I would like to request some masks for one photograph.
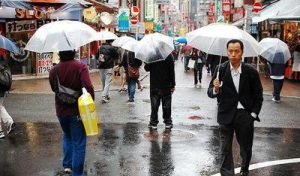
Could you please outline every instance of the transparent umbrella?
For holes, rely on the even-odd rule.
[[[38,53],[62,51],[78,49],[78,48],[95,40],[96,40],[97,33],[94,29],[87,25],[81,22],[75,21],[70,21],[67,20],[63,21],[58,21],[46,24],[39,28],[30,39],[26,45],[25,50],[33,51]]]
[[[0,48],[2,48],[11,52],[13,52],[17,54],[19,53],[19,49],[12,41],[5,37],[1,35],[0,36]]]
[[[291,56],[289,49],[286,43],[277,38],[265,38],[259,42],[259,45],[263,48],[260,53],[261,57],[262,56],[271,63],[284,64],[286,63]]]
[[[133,41],[137,41],[132,37],[126,36],[122,36],[117,38],[116,38],[112,44],[112,46],[121,47],[123,47],[121,46],[128,42]]]
[[[114,40],[118,38],[118,36],[111,32],[107,31],[100,31],[102,32],[97,32],[97,40]]]
[[[154,34],[149,34],[143,37],[143,39],[138,42],[136,47],[135,50],[135,57],[147,63],[151,63],[160,61],[166,59],[167,57],[174,49],[173,39],[172,38],[162,34],[158,33],[152,33]]]
[[[210,54],[218,55],[223,56],[227,56],[227,50],[226,45],[229,40],[234,39],[238,39],[242,41],[244,45],[244,50],[243,57],[249,57],[258,56],[260,52],[261,48],[256,40],[249,34],[245,31],[241,30],[234,26],[228,24],[222,23],[214,23],[209,25],[208,25],[188,33],[186,36],[187,38],[187,44],[193,47]]]
[[[131,40],[127,42],[122,45],[121,48],[122,48],[129,51],[135,52],[136,48],[138,44],[138,41],[135,40]]]

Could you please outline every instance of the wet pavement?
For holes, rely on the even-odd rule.
[[[147,127],[150,116],[150,101],[148,88],[136,92],[135,104],[126,104],[127,94],[111,91],[111,101],[107,104],[100,104],[101,92],[97,91],[95,101],[99,117],[101,135],[93,137],[88,137],[85,171],[86,175],[97,176],[142,176],[146,175],[153,176],[205,176],[217,174],[218,170],[219,133],[216,118],[216,100],[208,98],[206,94],[209,78],[204,71],[202,86],[193,87],[193,73],[183,73],[181,61],[176,63],[176,71],[177,87],[173,95],[172,112],[174,127],[173,131],[165,131],[162,122],[160,122],[157,132],[150,132]],[[62,156],[61,129],[55,116],[54,101],[47,79],[37,79],[35,80],[14,81],[13,85],[14,89],[5,100],[5,106],[17,124],[16,130],[4,139],[0,140],[0,176],[47,176],[62,175],[61,156]],[[269,94],[272,88],[269,80],[262,78],[265,91],[263,107],[260,115],[262,122],[256,124],[250,176],[295,176],[300,175],[300,121],[299,117],[300,109],[300,97],[300,88],[299,83],[286,81],[284,86],[282,102],[278,104],[273,103]],[[240,166],[239,147],[235,140],[233,146],[236,169]],[[91,73],[96,90],[100,90],[100,81],[98,73]],[[112,90],[117,90],[121,81],[116,78],[113,83]],[[148,87],[149,77],[143,72],[144,77],[143,84]],[[161,121],[161,114],[160,110],[159,115]],[[292,85],[291,90],[288,84]]]

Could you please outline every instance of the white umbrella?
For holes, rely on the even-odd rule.
[[[96,31],[89,26],[81,22],[75,21],[70,21],[67,20],[63,21],[57,21],[44,25],[38,29],[30,39],[26,45],[25,50],[28,50],[40,53],[49,52],[53,52],[71,50],[77,49],[82,46],[96,40]]]
[[[264,57],[267,60],[272,63],[283,64],[285,64],[291,56],[288,46],[286,43],[277,38],[265,38],[259,42],[259,45],[263,48],[261,51],[260,55]]]
[[[102,32],[97,32],[97,40],[113,40],[118,38],[118,36],[111,32],[107,31],[100,31]]]
[[[121,46],[128,42],[133,41],[137,41],[132,37],[126,36],[122,36],[117,38],[113,41],[112,46],[119,47],[123,47]]]
[[[136,47],[135,50],[135,57],[147,63],[151,63],[163,60],[167,58],[167,57],[174,49],[173,39],[172,38],[162,34],[158,33],[153,33],[155,34],[149,34],[144,36],[143,39],[138,42]]]
[[[131,40],[127,42],[122,45],[121,48],[122,48],[129,51],[135,52],[136,48],[138,45],[138,41],[134,40]]]
[[[191,32],[187,33],[186,38],[187,36],[187,44],[191,46],[207,53],[216,55],[227,56],[227,50],[226,45],[229,40],[234,39],[238,39],[242,41],[244,45],[244,52],[243,56],[246,57],[258,56],[261,49],[257,42],[251,35],[244,31],[232,25],[227,24],[223,23],[214,23],[209,25],[208,25]]]

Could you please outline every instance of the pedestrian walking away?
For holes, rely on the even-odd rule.
[[[15,128],[15,124],[12,118],[9,114],[4,106],[4,101],[6,93],[10,90],[12,81],[12,78],[10,70],[7,64],[6,65],[6,61],[3,57],[2,60],[0,62],[0,139],[5,138],[5,136],[11,133],[14,129]]]
[[[111,44],[114,41],[112,40],[107,40],[107,43],[104,43],[99,49],[96,55],[96,59],[98,60],[98,67],[100,70],[100,74],[103,92],[102,90],[102,103],[106,103],[109,102],[110,97],[109,94],[110,87],[112,80],[112,75],[113,69],[115,62],[118,58],[118,54],[116,50]]]
[[[274,101],[276,103],[280,103],[281,99],[280,95],[283,85],[284,81],[284,77],[286,64],[284,63],[270,63],[270,78],[272,79],[273,87],[273,96],[272,101]],[[281,53],[276,53],[274,57],[276,58],[273,60],[283,60],[283,54]]]
[[[128,102],[134,102],[134,97],[137,83],[139,86],[139,79],[138,81],[139,75],[139,69],[143,62],[135,58],[135,56],[134,52],[128,51],[126,51],[123,58],[122,65],[124,67],[126,75],[126,79],[128,84]]]
[[[86,135],[84,127],[82,122],[80,118],[78,106],[77,101],[71,103],[67,103],[60,99],[58,94],[59,90],[57,84],[58,83],[61,85],[74,91],[82,93],[81,91],[84,86],[94,99],[94,89],[90,79],[88,68],[85,64],[78,61],[74,59],[75,55],[75,51],[59,51],[60,62],[55,67],[50,70],[49,76],[49,80],[51,87],[52,91],[55,92],[55,100],[56,114],[63,132],[63,159],[62,163],[65,173],[72,173],[73,176],[82,176],[84,168],[86,145]],[[79,95],[75,98],[78,99]]]
[[[217,120],[219,124],[221,149],[220,156],[220,174],[223,176],[235,176],[232,149],[232,145],[234,133],[240,147],[241,163],[241,168],[240,175],[245,176],[249,175],[249,165],[252,155],[252,150],[254,130],[254,120],[260,121],[258,116],[262,107],[263,97],[263,91],[262,86],[258,72],[251,66],[241,62],[242,54],[243,56],[244,47],[243,43],[239,40],[232,39],[227,44],[227,51],[229,60],[219,66],[221,68],[215,71],[209,86],[207,93],[210,98],[217,98],[218,106]]]
[[[203,54],[200,50],[193,48],[193,53],[192,51],[191,59],[195,60],[194,71],[194,84],[196,87],[198,83],[198,81],[201,86],[202,76],[202,72],[204,64],[205,57],[204,52]]]
[[[171,114],[172,94],[175,90],[175,79],[174,60],[172,54],[169,54],[165,60],[151,63],[144,66],[145,70],[150,72],[150,93],[151,107],[151,111],[150,122],[148,126],[151,130],[157,129],[157,124],[159,123],[158,116],[158,111],[161,101],[162,103],[163,117],[166,129],[171,129],[173,126]]]

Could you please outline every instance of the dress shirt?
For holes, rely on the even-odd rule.
[[[232,79],[237,92],[239,91],[240,75],[242,72],[241,67],[241,63],[238,68],[239,69],[234,69],[231,63],[230,62],[230,67]],[[238,100],[238,104],[237,109],[245,109],[239,101]]]

